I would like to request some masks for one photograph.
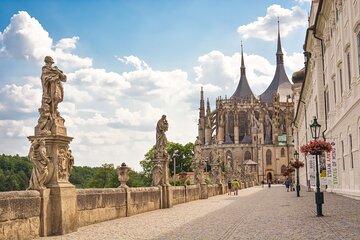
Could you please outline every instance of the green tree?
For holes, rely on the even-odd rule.
[[[85,188],[90,187],[90,181],[94,176],[96,174],[97,168],[94,168],[86,166],[74,166],[70,176],[68,180],[78,188]]]
[[[174,158],[176,165],[176,173],[185,172],[190,172],[192,171],[191,167],[193,155],[194,144],[190,142],[184,145],[180,144],[181,143],[168,142],[166,149],[170,157],[170,161],[169,166],[170,170],[170,174],[172,177],[174,170]],[[153,158],[155,151],[155,145],[144,155],[145,159],[140,162],[143,169],[145,175],[151,178],[152,161],[150,160]]]
[[[91,179],[89,182],[89,187],[92,188],[114,188],[119,186],[119,184],[116,171],[113,164],[103,164],[101,167],[97,168],[95,174]]]
[[[144,187],[151,186],[152,178],[147,177],[143,172],[139,173],[132,170],[130,170],[129,175],[129,179],[127,183],[128,186],[131,187]]]

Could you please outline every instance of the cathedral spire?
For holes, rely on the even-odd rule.
[[[276,63],[276,69],[275,74],[272,81],[267,89],[260,96],[260,100],[261,102],[272,103],[275,96],[279,95],[280,99],[280,101],[286,101],[286,96],[293,93],[292,92],[291,87],[292,85],[289,80],[286,74],[284,67],[283,53],[282,51],[281,44],[280,29],[279,18],[278,21],[278,37],[277,42]]]
[[[200,96],[200,106],[199,117],[201,118],[205,116],[205,111],[204,100],[204,96],[203,87],[201,87]]]
[[[240,78],[239,83],[236,90],[230,99],[248,99],[255,98],[255,97],[250,88],[246,77],[246,70],[244,60],[243,52],[243,48],[242,41],[241,42],[241,61],[240,74]]]
[[[240,70],[241,76],[244,75],[245,75],[245,67],[243,53],[243,49],[242,40],[241,42],[241,66]]]
[[[277,48],[276,57],[277,55],[277,64],[282,64],[284,63],[283,58],[283,54],[281,44],[280,30],[279,17],[278,20],[278,33]]]

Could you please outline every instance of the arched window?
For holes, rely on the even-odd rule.
[[[283,147],[281,150],[281,157],[285,157],[285,149]]]
[[[267,150],[266,153],[266,163],[267,165],[271,165],[272,163],[272,154],[271,150]]]
[[[349,138],[349,150],[350,158],[351,168],[354,168],[353,154],[352,147],[352,136],[350,133]]]
[[[230,112],[228,116],[228,128],[227,130],[230,138],[233,143],[234,143],[234,116],[233,112]]]
[[[251,153],[248,151],[246,151],[244,155],[244,160],[248,160],[251,159]]]

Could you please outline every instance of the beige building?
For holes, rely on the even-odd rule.
[[[250,173],[256,181],[269,180],[275,181],[278,180],[283,181],[284,177],[282,174],[288,165],[288,161],[292,158],[293,154],[292,132],[291,123],[293,119],[294,109],[292,86],[285,72],[283,56],[281,47],[280,30],[278,36],[276,59],[277,63],[276,70],[272,81],[268,88],[259,96],[255,96],[250,88],[246,75],[246,71],[243,53],[241,55],[240,79],[237,88],[229,99],[220,97],[216,99],[216,108],[211,111],[209,99],[207,99],[207,105],[205,110],[204,94],[202,89],[201,91],[198,131],[198,135],[202,145],[202,157],[211,166],[215,166],[217,171],[219,164],[225,176],[223,180],[227,181],[236,178],[240,180]]]
[[[307,60],[303,71],[295,73],[293,78],[304,78],[301,89],[301,79],[295,89],[295,96],[296,111],[294,123],[295,143],[297,149],[311,139],[310,126],[313,116],[317,116],[318,121],[321,125],[321,138],[333,144],[334,149],[327,157],[327,178],[323,184],[330,191],[354,197],[360,198],[360,164],[359,160],[360,113],[360,0],[336,0],[332,1],[318,0],[313,0],[311,10],[308,28],[304,46],[305,55]],[[311,171],[308,160],[308,168],[301,169],[301,183],[305,185],[307,179],[311,180]]]

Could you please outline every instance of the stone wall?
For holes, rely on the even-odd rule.
[[[128,188],[127,190],[129,195],[128,198],[128,205],[127,203],[128,209],[127,216],[129,216],[145,212],[150,211],[156,210],[161,208],[161,192],[160,188],[156,187],[141,187],[139,188]]]
[[[117,188],[107,189],[77,189],[77,204],[79,223],[79,227],[117,218],[126,216],[127,209],[126,198],[126,190],[123,188]]]
[[[189,185],[191,186],[163,187],[120,188],[88,189],[76,189],[76,197],[77,217],[78,227],[84,226],[117,218],[129,216],[168,207],[179,204],[200,199],[201,192],[200,185]],[[37,191],[30,191],[8,192],[0,193],[0,239],[33,239],[42,236],[47,236],[51,235],[53,229],[48,229],[55,227],[44,223],[49,220],[45,218],[41,211],[51,207],[46,199],[51,197],[49,189],[42,191],[42,195]],[[206,198],[224,193],[221,185],[204,185],[207,190]],[[169,205],[164,204],[164,196],[169,196]],[[172,194],[165,193],[167,187]]]
[[[39,237],[40,231],[40,216],[41,202],[40,193],[37,191],[16,191],[12,192],[0,192],[0,239],[33,239]]]

